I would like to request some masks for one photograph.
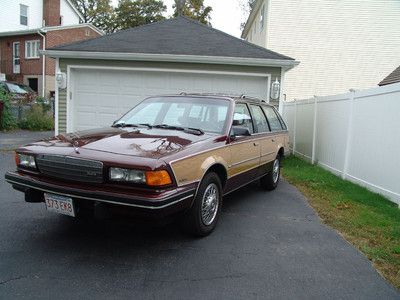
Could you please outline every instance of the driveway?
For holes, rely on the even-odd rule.
[[[25,204],[22,194],[13,190],[4,180],[5,170],[14,168],[13,153],[2,151],[0,155],[0,299],[71,299],[82,298],[111,299],[122,298],[155,299],[161,298],[176,299],[318,299],[400,299],[400,294],[377,273],[367,259],[333,230],[322,224],[303,196],[293,187],[283,180],[277,190],[270,192],[261,191],[256,184],[246,187],[225,199],[223,210],[217,229],[212,235],[202,239],[194,239],[181,233],[178,226],[174,224],[162,227],[125,218],[100,213],[94,222],[84,225],[75,223],[73,219],[45,212],[43,204]]]

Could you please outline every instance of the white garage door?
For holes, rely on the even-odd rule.
[[[68,131],[91,129],[111,125],[113,121],[117,119],[146,97],[154,95],[167,94],[174,94],[184,92],[212,92],[238,94],[243,94],[266,99],[268,92],[268,76],[224,74],[206,73],[186,73],[167,71],[144,71],[97,69],[73,69],[71,73],[72,88],[72,100],[69,105],[68,122]]]

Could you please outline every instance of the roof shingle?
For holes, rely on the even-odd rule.
[[[55,47],[47,50],[98,52],[129,53],[163,54],[180,55],[213,56],[247,58],[276,59],[283,60],[295,60],[289,57],[258,46],[237,38],[193,20],[183,17],[178,17],[162,21],[128,29],[93,39]]]
[[[400,82],[400,66],[399,66],[391,73],[381,81],[378,85],[381,86],[389,84],[396,83]]]

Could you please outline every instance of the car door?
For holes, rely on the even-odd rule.
[[[251,103],[250,108],[253,119],[255,130],[255,136],[257,136],[257,140],[260,145],[260,166],[258,176],[262,176],[271,170],[271,164],[276,157],[275,140],[263,109],[260,105],[252,104]]]
[[[245,128],[249,129],[250,135],[244,136],[236,136],[230,140],[229,148],[231,155],[231,160],[229,166],[229,176],[231,180],[229,180],[226,189],[227,191],[235,189],[252,181],[258,174],[258,169],[260,161],[260,143],[255,139],[253,122],[251,116],[248,106],[244,103],[236,103],[234,113],[234,126]]]

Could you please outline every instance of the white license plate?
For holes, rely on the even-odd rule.
[[[74,217],[75,217],[75,214],[73,202],[72,198],[67,197],[53,194],[44,193],[44,195],[46,207],[48,211],[52,211],[61,214],[68,215]]]

